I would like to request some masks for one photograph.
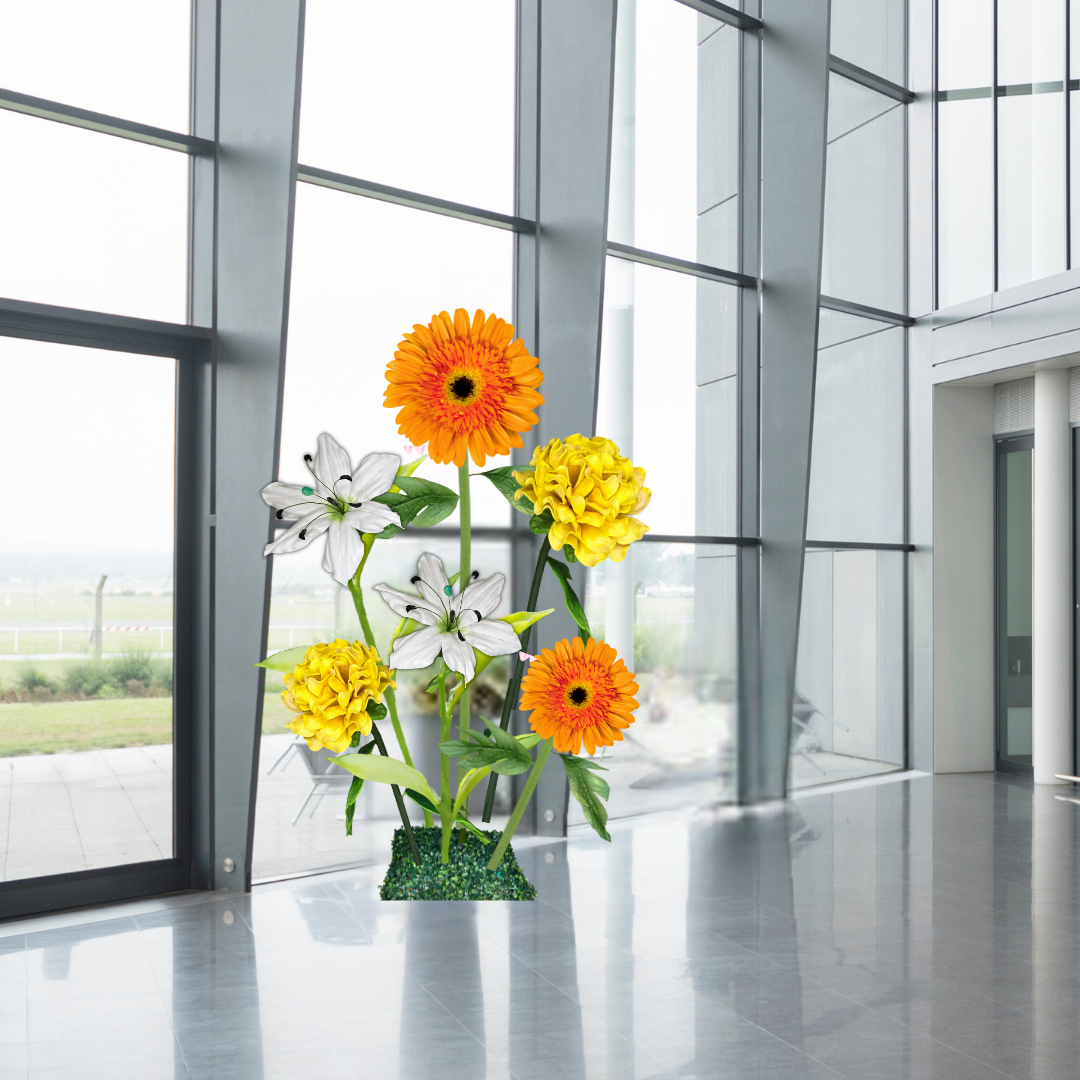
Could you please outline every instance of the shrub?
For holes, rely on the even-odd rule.
[[[148,652],[132,650],[110,659],[107,666],[108,682],[118,689],[124,688],[129,681],[136,680],[147,686],[154,681],[154,660]]]
[[[69,694],[75,696],[93,696],[108,682],[108,675],[104,665],[99,661],[92,660],[84,662],[76,662],[68,665],[65,670],[63,679],[65,691]]]
[[[16,684],[21,691],[29,693],[40,690],[46,690],[51,694],[54,688],[54,684],[34,662],[28,661],[19,665],[16,671]]]
[[[157,658],[153,661],[151,686],[159,687],[164,690],[166,694],[171,694],[173,687],[173,665],[170,659]]]

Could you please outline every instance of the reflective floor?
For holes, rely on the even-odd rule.
[[[378,868],[264,885],[247,897],[198,897],[0,926],[0,1079],[11,1078],[393,1078],[455,1080],[651,1080],[662,1077],[772,1080],[1070,1078],[1080,1075],[1080,806],[1017,779],[977,774],[915,779],[801,797],[783,810],[743,818],[656,816],[616,825],[611,846],[585,835],[521,848],[520,861],[540,891],[535,904],[398,904],[377,901]]]

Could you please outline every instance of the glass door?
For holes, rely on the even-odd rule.
[[[1032,470],[1033,437],[1029,435],[996,441],[996,525],[995,529],[996,593],[996,769],[1001,771],[1030,775],[1032,771]]]

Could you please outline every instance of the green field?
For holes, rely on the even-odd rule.
[[[172,698],[131,698],[126,699],[0,704],[0,757],[164,744],[172,741]],[[282,704],[278,694],[266,694],[264,701],[263,734],[287,734],[286,724],[293,716]]]

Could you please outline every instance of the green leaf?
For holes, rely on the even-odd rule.
[[[433,801],[413,789],[406,788],[403,793],[423,808],[431,812],[435,815],[439,815],[440,811]],[[489,843],[489,839],[474,825],[464,815],[464,811],[461,811],[455,821],[455,827],[463,826],[485,844]]]
[[[516,499],[514,494],[522,487],[514,476],[514,472],[533,471],[535,466],[520,467],[516,466],[506,466],[478,474],[489,479],[492,483],[514,508],[531,516],[535,514],[533,503],[524,495]]]
[[[261,663],[257,663],[255,666],[278,671],[292,673],[297,665],[302,662],[310,645],[303,645],[273,654]]]
[[[576,554],[571,545],[568,543],[563,545],[562,553],[567,562],[572,563],[577,563],[578,561]]]
[[[436,801],[436,796],[422,773],[398,759],[389,756],[356,754],[336,757],[329,760],[349,772],[366,780],[412,788],[428,796],[432,801]]]
[[[523,773],[532,767],[533,760],[527,749],[536,742],[530,742],[528,747],[523,741],[508,734],[495,722],[482,717],[488,732],[464,732],[467,741],[456,741],[439,746],[449,756],[463,756],[462,764],[469,769],[487,768],[501,775],[513,775]]]
[[[414,461],[399,467],[396,475],[399,477],[404,476],[408,477],[413,475],[420,465],[427,460],[427,455],[425,454]]]
[[[567,609],[577,624],[582,638],[587,641],[592,635],[590,627],[583,607],[578,597],[570,583],[571,579],[570,571],[566,565],[549,556],[548,561],[561,584]]]
[[[351,836],[356,801],[364,786],[364,780],[358,776],[354,776],[347,795],[345,811],[346,835]],[[370,754],[376,746],[373,740],[359,750],[360,754]],[[354,736],[353,745],[357,745],[361,733],[357,732]]]
[[[546,509],[541,515],[535,515],[530,518],[529,525],[532,532],[538,535],[546,535],[550,530],[554,522],[553,517],[550,510]]]
[[[552,613],[555,609],[547,609],[536,612],[523,611],[512,613],[506,616],[500,617],[501,621],[508,623],[514,631],[518,635],[543,618]]]
[[[380,703],[376,703],[374,699],[370,699],[367,705],[366,710],[367,714],[376,722],[381,721],[387,714],[387,710],[386,706]]]
[[[570,754],[559,753],[558,756],[562,759],[571,792],[582,806],[586,819],[600,837],[610,842],[611,838],[606,828],[607,810],[601,799],[607,800],[610,793],[609,784],[596,774],[596,770],[607,771],[593,762]]]
[[[374,500],[388,506],[397,513],[403,526],[429,527],[439,523],[452,514],[458,503],[458,495],[449,488],[429,480],[412,476],[398,476],[395,481],[401,492],[388,492],[378,496]]]

